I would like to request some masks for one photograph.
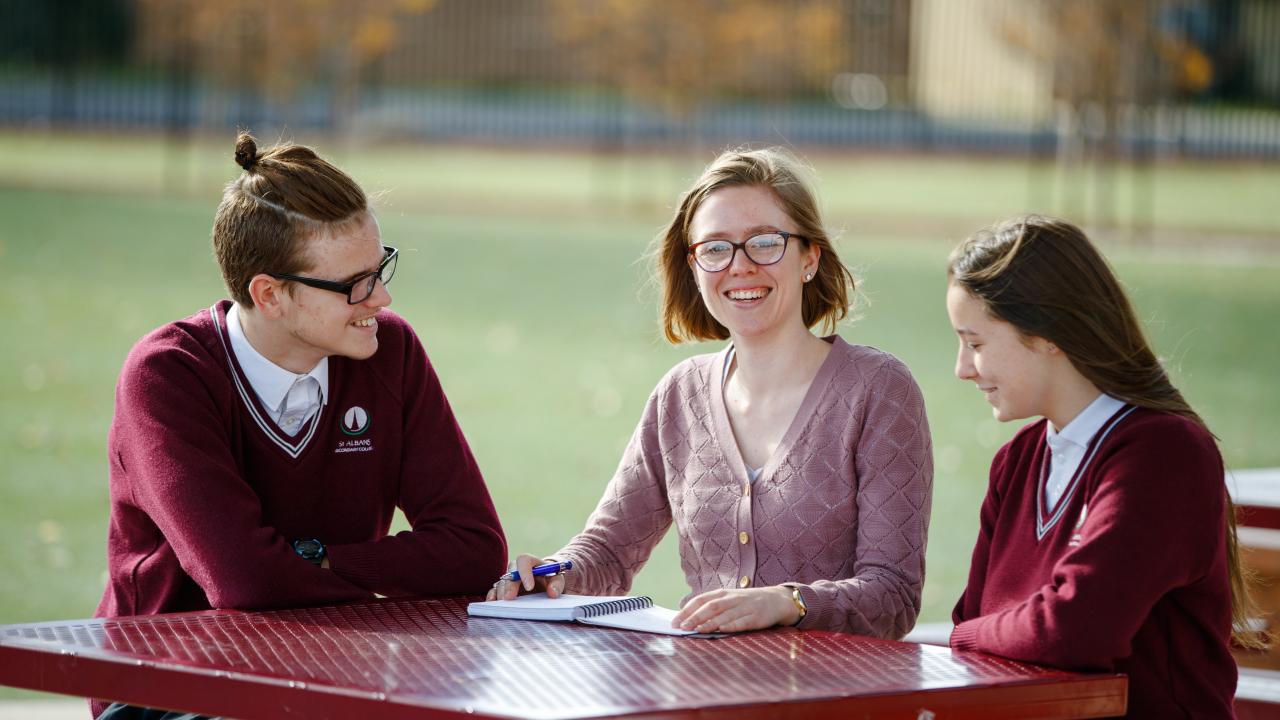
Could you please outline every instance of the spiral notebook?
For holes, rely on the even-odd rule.
[[[510,601],[471,602],[467,607],[468,616],[547,621],[570,621],[606,627],[680,636],[700,636],[694,631],[672,628],[671,623],[676,611],[654,605],[650,597],[565,595],[550,599],[544,592],[522,596]]]

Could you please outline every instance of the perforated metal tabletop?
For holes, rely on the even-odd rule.
[[[466,617],[464,598],[383,601],[343,606],[253,613],[226,611],[0,626],[0,684],[241,718],[402,718],[491,717],[570,718],[609,717],[905,717],[909,718],[1098,717],[1123,713],[1127,686],[1124,676],[1072,674],[939,647],[877,640],[830,632],[777,629],[712,640],[663,636],[570,624]]]

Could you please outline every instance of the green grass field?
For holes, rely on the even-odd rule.
[[[485,473],[514,551],[550,552],[580,528],[608,480],[654,383],[676,360],[718,345],[671,347],[659,340],[644,251],[682,186],[708,157],[603,158],[565,153],[407,148],[364,149],[335,145],[331,154],[369,188],[386,192],[379,201],[384,240],[403,249],[392,307],[416,325]],[[107,511],[105,447],[116,374],[132,342],[155,326],[197,311],[224,294],[207,242],[220,186],[233,176],[229,142],[168,150],[156,140],[0,135],[0,338],[0,458],[0,623],[89,616],[102,592]],[[943,307],[943,263],[951,244],[970,229],[1028,208],[1027,178],[1039,172],[1014,162],[812,156],[832,226],[847,228],[838,251],[865,278],[863,318],[840,328],[845,338],[889,350],[909,364],[924,391],[933,432],[937,468],[923,621],[944,620],[963,585],[990,456],[1018,425],[997,425],[978,392],[953,378],[954,344]],[[1165,249],[1159,243],[1139,249],[1107,246],[1176,381],[1218,434],[1229,466],[1280,466],[1280,363],[1278,253],[1223,252],[1214,247]],[[1173,166],[1157,175],[1156,227],[1174,236],[1246,235],[1280,247],[1280,218],[1263,187],[1280,187],[1280,170],[1250,166]],[[686,592],[670,537],[638,578],[635,589],[671,606]]]

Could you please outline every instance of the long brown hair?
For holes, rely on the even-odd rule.
[[[1080,229],[1062,220],[1028,215],[999,223],[972,235],[953,252],[948,263],[948,278],[980,301],[993,316],[1013,325],[1024,337],[1041,337],[1057,345],[1086,379],[1103,392],[1135,406],[1171,413],[1186,418],[1212,435],[1203,419],[1193,410],[1170,380],[1150,345],[1127,296],[1106,260]],[[1266,648],[1266,638],[1249,627],[1249,619],[1256,614],[1247,590],[1247,573],[1240,565],[1234,506],[1224,484],[1227,534],[1226,540],[1232,596],[1233,639],[1242,646],[1254,649]]]
[[[306,238],[325,228],[340,230],[345,223],[358,222],[369,207],[365,193],[347,174],[321,158],[311,148],[286,142],[260,153],[252,135],[242,131],[237,137],[234,159],[244,172],[227,186],[217,210],[212,235],[212,245],[226,285],[233,300],[245,307],[254,306],[248,290],[249,281],[258,273],[297,274],[304,270]]]
[[[729,150],[715,159],[682,197],[677,211],[665,230],[656,240],[657,270],[662,289],[660,320],[666,338],[674,344],[687,340],[722,340],[729,337],[728,330],[711,315],[704,305],[688,262],[690,225],[695,214],[711,193],[727,187],[763,187],[771,191],[781,208],[796,225],[797,233],[806,247],[816,246],[820,251],[819,263],[812,281],[804,283],[801,302],[803,323],[810,328],[821,323],[824,330],[834,331],[835,324],[849,314],[851,298],[856,286],[852,273],[841,263],[821,220],[815,195],[801,176],[801,162],[781,147],[770,147],[756,150]]]

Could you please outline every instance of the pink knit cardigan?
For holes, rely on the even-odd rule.
[[[864,346],[850,345],[837,336],[827,340],[834,346],[817,374],[783,440],[754,483],[750,481],[730,426],[723,397],[722,372],[728,351],[693,357],[675,366],[655,388],[615,474],[587,526],[555,555],[576,562],[566,591],[587,594],[628,593],[633,578],[674,520],[678,533],[681,562],[692,596],[712,589],[796,584],[809,610],[800,626],[898,639],[912,628],[919,613],[932,485],[931,442],[921,392],[903,363],[889,354]]]

